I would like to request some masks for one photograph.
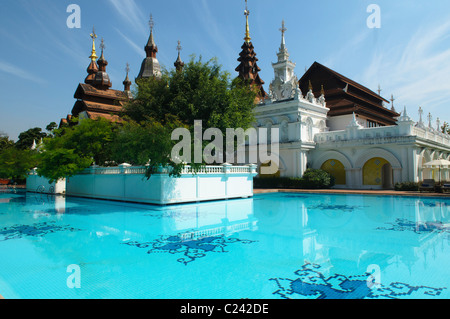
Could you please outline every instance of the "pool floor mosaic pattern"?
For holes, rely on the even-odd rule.
[[[450,201],[444,198],[383,197],[358,195],[272,194],[257,195],[250,199],[162,207],[19,193],[0,193],[0,294],[6,298],[183,298],[340,299],[450,298],[450,278],[447,266],[450,262]],[[80,288],[71,288],[68,282],[74,278],[73,264],[79,273]]]

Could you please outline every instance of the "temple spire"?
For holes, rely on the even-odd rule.
[[[130,66],[128,62],[126,65],[126,70],[125,68],[126,73],[126,77],[124,81],[123,80],[124,90],[126,92],[130,92],[131,88],[131,86],[132,82],[130,81],[129,76]]]
[[[238,61],[240,62],[239,66],[234,70],[239,73],[238,77],[253,87],[257,90],[257,100],[264,100],[266,96],[266,92],[264,91],[263,84],[266,83],[260,79],[258,72],[262,69],[258,68],[256,55],[249,33],[248,21],[249,11],[247,5],[247,0],[246,1],[246,8],[244,12],[246,19],[246,35],[244,39],[245,41],[241,48],[242,50],[239,55]]]
[[[93,26],[93,30],[90,36],[92,39],[92,47],[91,54],[89,57],[91,61],[87,69],[87,73],[88,73],[87,77],[85,79],[85,83],[88,84],[92,84],[95,78],[95,74],[98,72],[98,68],[96,62],[97,58],[98,58],[96,54],[95,40],[97,36],[95,33],[95,29]]]
[[[137,79],[154,77],[157,78],[161,78],[161,70],[159,62],[156,57],[156,53],[158,52],[158,48],[155,42],[153,32],[155,23],[154,22],[152,15],[150,15],[149,25],[150,29],[150,34],[149,38],[145,47],[146,57],[143,61],[141,67],[140,72]]]
[[[150,29],[150,34],[149,39],[145,48],[147,56],[148,57],[156,58],[156,54],[158,51],[158,49],[155,43],[153,33],[154,23],[152,15],[150,15],[149,25]]]
[[[287,99],[294,98],[296,94],[299,97],[297,93],[298,82],[298,78],[295,76],[294,71],[296,64],[289,60],[289,54],[286,46],[285,39],[285,33],[287,30],[284,19],[281,24],[281,28],[279,29],[281,33],[281,45],[277,54],[277,62],[271,64],[274,70],[274,79],[271,83],[269,87],[269,95],[272,95],[273,99],[278,101]]]
[[[391,110],[395,112],[396,111],[394,105],[394,101],[396,100],[393,95],[392,93],[391,95],[391,99],[390,99],[392,106],[391,105]]]
[[[177,72],[181,72],[182,71],[184,66],[184,62],[181,59],[181,54],[182,46],[181,48],[181,43],[178,39],[178,44],[176,48],[178,52],[178,56],[176,62],[174,64],[175,67]]]
[[[285,49],[285,33],[287,30],[287,28],[285,26],[285,22],[286,21],[282,20],[282,27],[280,29],[282,36],[281,45],[280,49]]]
[[[244,39],[246,43],[249,43],[251,40],[249,29],[249,20],[248,18],[250,14],[250,11],[248,9],[247,0],[245,0],[246,5],[245,9],[244,14],[246,18],[246,24],[245,37]]]
[[[97,59],[98,58],[96,54],[95,40],[97,37],[96,33],[95,32],[95,27],[93,27],[93,30],[90,36],[92,39],[92,49],[90,59],[95,62]]]
[[[98,67],[98,71],[95,75],[95,80],[94,78],[93,85],[97,88],[102,90],[106,90],[109,89],[112,85],[109,76],[106,71],[106,67],[108,63],[104,56],[104,50],[106,47],[103,38],[102,38],[100,47],[101,49],[101,55],[100,57],[97,61]]]
[[[278,62],[287,61],[289,60],[289,55],[288,51],[286,47],[285,38],[285,33],[287,30],[287,28],[285,26],[285,22],[286,21],[282,20],[282,27],[279,29],[281,33],[281,44],[279,50],[279,51],[277,54],[278,58]]]

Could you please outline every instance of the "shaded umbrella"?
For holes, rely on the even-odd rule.
[[[450,161],[439,158],[441,159],[431,161],[424,164],[423,165],[423,166],[434,167],[439,167],[439,181],[440,183],[441,173],[441,167],[444,166],[450,166]]]

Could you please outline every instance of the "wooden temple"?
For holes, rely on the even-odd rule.
[[[257,90],[257,102],[265,99],[267,95],[263,87],[265,82],[260,78],[259,73],[260,69],[257,64],[258,59],[254,50],[254,47],[251,41],[248,18],[250,13],[246,5],[244,13],[246,17],[246,29],[245,34],[244,43],[241,48],[242,50],[239,55],[238,61],[240,62],[239,66],[234,70],[240,74],[237,76]]]
[[[381,126],[395,125],[397,120],[395,119],[401,115],[392,108],[387,108],[384,103],[390,102],[378,94],[358,83],[315,61],[310,68],[304,74],[299,81],[299,87],[302,92],[308,92],[311,87],[315,96],[317,96],[324,92],[327,107],[329,108],[328,117],[335,117],[354,113],[358,117],[364,118],[369,125],[374,127]]]
[[[112,84],[106,69],[108,63],[104,55],[104,50],[105,46],[102,38],[101,48],[102,52],[100,58],[97,59],[95,44],[96,35],[94,29],[91,35],[92,41],[92,50],[90,58],[91,60],[87,70],[88,74],[84,82],[79,84],[75,92],[74,97],[76,100],[71,112],[66,118],[61,119],[60,123],[60,127],[66,125],[72,125],[71,120],[75,117],[80,119],[85,118],[93,119],[104,118],[110,121],[120,121],[120,114],[123,110],[123,106],[131,97],[131,82],[128,77],[129,68],[127,64],[127,76],[123,83],[124,87],[123,91],[111,89]]]

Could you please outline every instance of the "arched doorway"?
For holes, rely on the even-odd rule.
[[[391,165],[388,161],[383,158],[379,157],[369,159],[364,165],[363,168],[363,186],[373,186],[381,188],[393,188],[393,170]]]
[[[334,159],[330,159],[328,160],[322,164],[321,169],[327,172],[335,178],[335,184],[338,185],[346,185],[346,174],[344,165],[338,160]]]

